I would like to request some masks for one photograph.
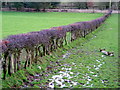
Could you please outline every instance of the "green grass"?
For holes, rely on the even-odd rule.
[[[61,61],[61,62],[63,65],[60,67],[58,68],[65,67],[71,67],[72,69],[71,71],[75,74],[71,75],[74,77],[71,80],[78,82],[78,85],[72,87],[75,88],[116,88],[120,87],[118,85],[118,48],[118,16],[117,14],[113,14],[112,16],[108,18],[104,24],[94,32],[93,33],[88,35],[85,39],[83,38],[77,40],[71,43],[69,46],[73,48],[71,50],[70,47],[66,53],[71,53],[69,56],[69,58],[67,58]],[[99,52],[99,48],[105,48],[107,52],[108,51],[113,51],[115,56],[113,57],[106,56],[102,57],[103,53]],[[88,80],[87,76],[88,76],[91,78],[91,82],[90,80],[88,84]],[[102,64],[100,68],[97,71],[97,68],[100,64]],[[67,64],[70,66],[66,66],[63,64]],[[75,78],[74,76],[78,73],[79,73]],[[75,65],[71,64],[74,63]],[[88,69],[89,66],[89,71]],[[98,61],[99,59],[99,63]],[[95,65],[96,67],[94,67]],[[56,87],[58,87],[57,85]],[[59,73],[59,70],[58,71]]]
[[[113,14],[103,25],[94,32],[93,33],[88,35],[85,40],[81,39],[77,40],[71,44],[75,47],[71,49],[67,52],[71,53],[69,57],[63,60],[62,63],[65,63],[70,65],[72,69],[71,71],[74,72],[73,76],[77,74],[78,72],[82,74],[78,74],[78,76],[72,78],[72,80],[77,81],[79,84],[75,86],[72,87],[77,88],[112,88],[116,88],[120,87],[118,85],[118,26],[117,19],[118,21],[118,16],[117,14]],[[105,48],[107,52],[108,51],[113,51],[115,55],[116,56],[112,57],[107,56],[101,57],[102,55],[103,54],[99,52],[99,48]],[[92,80],[88,83],[90,84],[86,84],[88,80],[87,81],[86,75],[86,73],[88,77],[89,75]],[[94,66],[94,65],[96,66],[100,65],[101,64],[103,65],[97,71]],[[72,65],[73,61],[75,64],[76,65]],[[89,70],[88,71],[88,66],[91,69]],[[84,41],[85,42],[81,44],[82,41]],[[99,62],[95,61],[97,60],[101,61]],[[96,75],[97,75],[97,77],[93,76]],[[85,86],[81,85],[84,84]],[[104,83],[102,82],[103,80],[104,82]],[[90,86],[91,84],[92,86],[92,87]],[[93,72],[95,73],[90,73]]]
[[[14,74],[10,77],[8,76],[6,80],[3,81],[3,87],[19,87],[25,84],[25,82],[28,82],[28,87],[38,88],[40,87],[44,88],[47,87],[47,83],[49,83],[48,79],[49,79],[54,75],[58,75],[58,72],[62,70],[61,68],[64,67],[70,67],[72,68],[71,72],[73,72],[73,78],[69,79],[76,82],[78,82],[78,85],[73,86],[73,88],[116,88],[120,87],[118,85],[118,14],[112,14],[112,16],[108,18],[104,24],[92,33],[91,33],[85,37],[87,38],[81,38],[76,40],[71,43],[70,43],[62,48],[60,48],[56,51],[52,53],[52,55],[41,58],[42,63],[40,62],[39,61],[38,65],[33,65],[32,68],[27,68],[27,70],[22,70]],[[92,14],[74,13],[61,13],[64,14],[66,17],[66,14],[72,14],[68,17],[74,17],[73,14],[75,14],[79,15],[80,14],[82,18],[79,20],[83,21],[93,19],[95,19],[95,17],[93,17],[93,15],[97,17],[96,18],[101,16],[103,14]],[[103,53],[99,52],[99,48],[105,48],[107,52],[108,51],[114,51],[114,55],[116,56],[112,57],[106,56],[102,57]],[[37,78],[41,78],[43,79],[35,82],[34,77],[33,81],[26,80],[32,76],[33,76],[37,73],[38,74],[43,74],[43,76]],[[69,57],[64,59],[61,57],[67,53],[70,53]],[[94,67],[94,65],[97,66],[99,65],[102,64],[102,66],[98,69],[100,70],[96,70],[96,67]],[[89,76],[92,80],[87,84],[86,84],[88,81],[87,76]],[[52,70],[47,70],[48,65],[49,66],[52,67]],[[61,16],[61,18],[65,16],[60,15],[58,13],[54,13],[56,14],[60,17]],[[72,21],[71,21],[67,23],[67,21],[64,21],[64,24],[72,23]],[[36,67],[40,66],[43,68],[40,70]],[[46,13],[34,13],[37,14],[42,14],[47,15]],[[56,84],[55,88],[59,88],[58,84],[57,86]],[[60,66],[56,63],[56,61],[59,62]],[[87,15],[90,16],[91,14],[91,17],[86,17]],[[69,84],[67,83],[66,84],[69,88]],[[99,62],[95,60],[99,60],[101,62]],[[74,63],[76,65],[73,65],[73,61]],[[32,84],[33,84],[33,86],[29,85]],[[61,24],[62,26],[62,22],[61,20]],[[88,67],[90,68],[88,71]],[[48,75],[47,77],[44,75]],[[76,20],[77,22],[77,19],[73,19]],[[64,65],[67,64],[68,66]],[[76,76],[74,75],[79,74]],[[97,76],[97,77],[95,76],[96,74]],[[89,86],[92,85],[92,87]],[[4,12],[7,13],[9,12]],[[50,25],[49,23],[49,25],[48,28]]]
[[[70,24],[75,22],[84,21],[92,20],[97,18],[103,15],[104,14],[94,14],[90,13],[92,14],[86,13],[72,13],[56,12],[48,12],[44,13],[34,12],[2,12],[2,33],[3,37],[7,37],[6,36],[15,34],[24,33],[32,31],[38,31],[44,29],[49,29],[47,28],[58,26]]]

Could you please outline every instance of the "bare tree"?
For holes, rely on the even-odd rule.
[[[94,2],[91,0],[87,2],[87,7],[93,9],[93,14],[94,12]]]

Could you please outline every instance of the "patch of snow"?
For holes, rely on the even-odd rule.
[[[86,79],[89,81],[92,81],[92,79],[90,78]]]
[[[57,86],[58,85],[62,85],[62,83],[63,82],[59,81],[59,79],[56,79],[55,81]]]
[[[102,81],[101,79],[102,83],[104,83],[103,79]]]
[[[66,68],[64,67],[60,68],[63,70]]]
[[[58,74],[60,75],[56,75],[52,76],[52,79],[49,79],[51,82],[50,81],[48,87],[53,88],[54,88],[55,85],[58,85],[60,87],[58,88],[68,87],[63,83],[65,82],[70,83],[70,86],[77,85],[77,82],[72,81],[68,80],[72,78],[75,76],[70,76],[74,74],[74,73],[69,70],[72,70],[72,68],[68,68],[64,67],[61,69],[66,71],[59,71]],[[63,79],[64,77],[68,79]]]
[[[74,86],[78,84],[78,82],[76,82],[72,81],[72,83]]]
[[[51,77],[54,79],[54,80],[58,78],[61,78],[62,80],[62,76],[60,75],[55,75]]]
[[[76,63],[72,62],[73,65],[76,65],[74,64]]]
[[[68,58],[69,57],[71,53],[67,53],[63,55],[63,58]]]
[[[40,65],[39,67],[38,65],[38,69],[41,69]]]
[[[95,77],[99,76],[96,74],[97,75],[92,75]]]
[[[86,84],[89,84],[89,81],[87,81]]]
[[[101,67],[102,65],[103,64],[99,64],[98,67]]]
[[[63,71],[59,71],[58,73],[65,73]]]
[[[63,66],[62,70],[66,70],[67,71],[72,70],[72,68],[64,68]]]
[[[97,60],[95,61],[99,62],[101,61]]]
[[[39,74],[35,74],[34,76],[39,77],[40,75]]]
[[[25,85],[22,87],[26,88],[29,86]]]
[[[89,86],[92,87],[94,85],[92,84]]]
[[[99,70],[99,67],[96,67],[95,70]]]
[[[105,57],[105,55],[100,56],[103,57]]]
[[[104,64],[105,64],[105,62],[101,62]]]
[[[48,86],[48,87],[53,88],[54,88],[54,83],[52,82],[50,82]]]
[[[73,72],[68,72],[71,74],[73,74]]]
[[[93,66],[96,67],[96,65]]]
[[[67,85],[63,84],[59,87],[61,88],[66,87],[66,86]]]
[[[90,71],[90,73],[95,73],[91,71]]]

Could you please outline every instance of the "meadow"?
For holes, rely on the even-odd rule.
[[[112,14],[105,22],[105,23],[96,30],[88,35],[87,34],[86,38],[81,38],[76,40],[71,43],[70,43],[62,48],[60,48],[56,51],[51,54],[44,57],[40,58],[40,61],[38,65],[34,65],[30,68],[28,68],[25,70],[21,70],[9,77],[9,75],[6,80],[3,81],[3,88],[8,87],[14,87],[25,88],[29,87],[34,88],[42,88],[51,87],[58,88],[118,88],[118,35],[118,14]],[[48,13],[33,13],[13,12],[4,12],[2,13],[3,17],[3,37],[14,34],[24,33],[32,31],[36,31],[49,28],[51,27],[65,25],[76,22],[81,21],[86,21],[95,19],[102,16],[104,14],[82,13],[60,13],[56,12]],[[62,85],[64,86],[59,86],[56,82],[56,81],[52,82],[54,78],[55,77],[60,75],[61,74],[65,74],[68,75],[62,78],[66,81],[64,81]],[[114,56],[112,57],[104,55],[100,52],[99,53],[99,48],[105,48],[107,52],[108,51],[112,51],[114,52]]]
[[[35,12],[3,12],[1,13],[2,15],[2,37],[7,37],[5,36],[16,34],[29,32],[34,31],[39,31],[43,29],[46,29],[57,26],[66,25],[76,22],[82,21],[86,21],[95,19],[103,15],[104,14],[95,14],[85,13],[87,14],[83,13],[74,13],[54,12],[41,13]]]

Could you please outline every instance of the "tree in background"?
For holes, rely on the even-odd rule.
[[[57,6],[61,3],[59,2],[51,2],[50,8],[53,9],[57,8]]]
[[[21,9],[24,8],[24,3],[22,2],[13,2],[12,6],[10,6],[16,8],[17,11],[23,10]],[[8,3],[8,5],[9,5],[9,4]]]
[[[40,9],[42,6],[43,5],[39,2],[31,2],[31,6],[30,7],[35,9],[35,11],[40,11]]]
[[[46,11],[44,10],[50,8],[51,4],[50,2],[42,2],[41,4],[41,8],[44,13]]]
[[[2,8],[9,8],[10,11],[12,8],[12,2],[2,2]]]
[[[36,11],[41,11],[45,12],[47,8],[48,10],[49,8],[52,9],[59,8],[58,6],[62,5],[61,6],[61,8],[67,8],[65,7],[70,8],[85,9],[93,9],[93,14],[94,12],[94,8],[101,10],[108,9],[112,7],[112,8],[117,9],[118,9],[118,5],[119,7],[118,3],[113,2],[109,3],[111,2],[92,2],[95,0],[90,0],[86,2],[72,2],[61,4],[61,2],[2,2],[2,7],[4,8],[8,8],[10,10],[14,9],[15,7],[17,11],[24,11],[22,10],[28,11],[32,11],[34,9]]]
[[[87,4],[87,2],[76,2],[74,3],[77,8],[80,9],[88,9]]]
[[[94,2],[91,0],[87,2],[87,6],[89,9],[93,9],[93,14],[94,12]]]
[[[41,8],[44,13],[45,11],[45,9],[52,7],[57,7],[55,6],[59,3],[47,2],[9,2],[5,3],[7,2],[2,2],[2,7],[10,8],[8,9],[11,10],[11,8],[16,8],[17,12],[18,11],[24,10],[24,8],[28,8],[28,10],[29,12],[29,9],[34,8],[36,12],[37,11],[40,11]],[[51,6],[52,5],[54,6]]]
[[[87,7],[89,8],[93,8],[94,3],[92,1],[88,1],[90,2],[87,2]]]

